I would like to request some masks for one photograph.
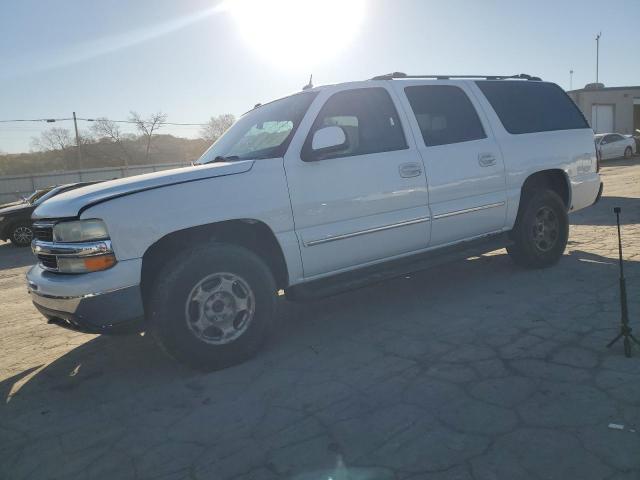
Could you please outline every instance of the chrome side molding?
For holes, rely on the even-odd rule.
[[[337,235],[319,239],[307,241],[303,242],[305,247],[309,247],[326,243],[355,237],[368,234],[406,226],[428,222],[430,221],[430,217],[427,216],[397,223],[354,232],[350,233]]]
[[[440,219],[463,214],[470,213],[487,209],[500,207],[505,205],[506,202],[502,201],[503,202],[499,202],[481,206],[460,210],[450,212],[436,215],[432,216],[434,220]]]

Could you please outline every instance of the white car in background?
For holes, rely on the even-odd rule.
[[[629,137],[614,133],[610,133],[606,134],[595,134],[595,140],[600,160],[604,160],[621,157],[629,158],[635,153],[635,141],[633,137]]]

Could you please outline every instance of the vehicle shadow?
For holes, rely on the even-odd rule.
[[[617,267],[615,259],[576,250],[565,256],[557,267],[542,271],[527,271],[515,267],[503,251],[465,260],[309,303],[281,302],[281,318],[270,341],[257,357],[239,366],[211,373],[195,372],[173,362],[147,336],[95,337],[44,367],[32,368],[0,383],[0,426],[13,433],[0,440],[0,453],[12,445],[21,445],[24,452],[45,446],[41,443],[29,444],[34,439],[64,438],[68,442],[85,442],[96,451],[89,455],[89,447],[78,455],[94,458],[116,440],[120,449],[132,448],[131,456],[143,456],[156,445],[163,444],[162,455],[169,457],[184,455],[184,443],[161,443],[170,438],[193,443],[193,448],[225,449],[225,442],[242,450],[242,442],[252,443],[267,421],[290,426],[304,412],[322,413],[356,394],[355,386],[363,381],[362,365],[368,365],[395,346],[401,350],[383,357],[383,362],[365,374],[380,376],[376,382],[397,382],[394,376],[381,376],[388,368],[410,368],[410,352],[416,342],[424,342],[423,369],[439,361],[434,352],[463,346],[485,329],[511,329],[539,321],[540,311],[554,307],[550,291],[566,296],[607,291],[612,305],[616,306]],[[263,453],[258,449],[242,461],[246,467],[263,461]],[[627,262],[628,277],[640,278],[640,262]],[[611,336],[616,332],[618,316],[611,315]],[[638,298],[640,290],[636,284],[629,291],[630,298]],[[277,405],[284,406],[276,420],[270,417]],[[369,408],[365,401],[349,406],[357,410]],[[589,319],[566,318],[567,325]],[[292,438],[300,433],[287,431]]]
[[[630,158],[626,158],[622,157],[614,159],[610,159],[601,161],[601,166],[606,168],[607,167],[617,167],[630,166],[637,165],[640,160],[640,155],[636,154]]]
[[[603,196],[598,203],[586,209],[570,214],[569,219],[571,225],[593,225],[612,226],[616,225],[616,216],[613,210],[616,206],[621,208],[620,221],[621,225],[633,225],[637,224],[640,218],[640,198],[621,197],[613,196]]]
[[[23,267],[37,263],[30,248],[21,248],[15,247],[9,242],[0,242],[0,270]]]

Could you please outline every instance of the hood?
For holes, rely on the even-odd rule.
[[[32,216],[33,219],[77,217],[83,208],[115,198],[147,190],[178,184],[247,172],[252,168],[254,160],[232,162],[193,166],[156,172],[113,180],[83,187],[66,192],[47,200],[37,207]]]
[[[26,202],[13,202],[15,203],[5,204],[0,207],[0,216],[7,215],[5,214],[10,214],[26,210],[33,206]]]
[[[0,210],[10,207],[27,204],[27,202],[23,200],[18,200],[16,201],[10,202],[2,204],[0,204]]]

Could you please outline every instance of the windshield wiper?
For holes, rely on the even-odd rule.
[[[214,158],[214,159],[207,162],[203,162],[206,164],[213,163],[225,162],[229,162],[239,160],[239,158],[237,155],[229,156],[225,156],[219,155]]]

